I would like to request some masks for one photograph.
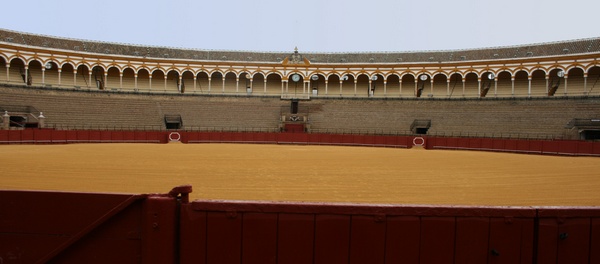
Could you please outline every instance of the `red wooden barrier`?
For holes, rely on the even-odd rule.
[[[136,195],[85,194],[15,191],[0,191],[0,213],[2,217],[0,224],[0,259],[5,263],[44,263],[48,262],[61,263],[139,263],[139,253],[141,234],[138,230],[140,222],[135,220],[140,215],[144,196]]]
[[[75,130],[69,130],[67,131],[66,132],[66,138],[67,142],[77,142],[77,131]]]
[[[106,142],[110,142],[112,139],[112,137],[113,131],[100,131],[100,141]]]
[[[314,215],[310,214],[301,214],[279,213],[278,230],[278,253],[277,258],[279,263],[293,263],[291,264],[313,263],[314,237]]]
[[[530,141],[522,140],[516,140],[516,150],[520,152],[529,152],[530,150]]]
[[[0,260],[4,263],[255,263],[536,263],[598,263],[600,256],[600,207],[571,208],[487,207],[459,207],[298,203],[248,202],[238,201],[188,201],[189,185],[173,189],[169,194],[145,195],[95,194],[19,191],[0,191]]]
[[[8,136],[8,130],[0,130],[0,143],[7,143],[9,139]]]
[[[478,149],[482,148],[482,140],[479,138],[469,138],[468,148],[473,149]]]
[[[504,142],[504,150],[513,151],[518,150],[518,141],[516,140],[509,139],[505,139]]]
[[[558,148],[559,142],[557,141],[545,141],[543,144],[542,148],[542,152],[546,154],[557,154],[559,151],[559,146]]]
[[[8,138],[7,141],[12,142],[20,143],[18,142],[21,141],[21,131],[17,130],[8,130],[7,133],[8,134],[7,137]]]
[[[34,141],[34,131],[36,130],[30,129],[25,129],[27,130],[22,130],[21,137],[21,141],[24,143],[33,143]]]
[[[90,131],[84,130],[78,130],[77,133],[77,141],[80,142],[89,142],[90,140]]]
[[[531,263],[533,255],[534,226],[535,210],[528,208],[508,208],[413,207],[369,205],[293,204],[289,203],[196,201],[182,206],[186,218],[199,219],[208,214],[208,222],[196,220],[202,227],[185,226],[191,230],[208,230],[205,240],[197,246],[185,245],[186,248],[199,248],[207,244],[208,263],[228,263],[232,262],[253,263],[301,263],[454,263],[485,262],[489,259],[496,263]],[[252,240],[263,233],[264,245]],[[253,248],[252,253],[246,252],[247,247]],[[228,256],[218,252],[231,252]],[[183,252],[182,258],[189,259]],[[191,253],[197,258],[199,253]],[[193,243],[199,243],[197,237]]]
[[[559,154],[573,154],[577,153],[577,146],[576,142],[572,141],[558,141],[559,145],[559,151],[558,149]]]
[[[65,130],[49,130],[51,133],[52,142],[55,143],[67,143],[67,134]]]
[[[122,131],[111,131],[110,140],[112,142],[122,142],[124,139],[124,132]]]
[[[592,231],[594,227],[598,228],[598,219],[600,219],[600,212],[595,208],[542,208],[538,210],[539,222],[539,226],[537,258],[539,264],[552,263],[598,263],[600,255],[600,239],[598,230],[595,234]]]
[[[494,140],[490,138],[482,138],[480,147],[483,149],[493,149],[494,147]]]
[[[92,131],[89,131],[89,138],[90,142],[101,142],[102,138],[101,131],[94,130],[90,130]]]
[[[35,130],[34,137],[35,142],[42,143],[49,143],[53,142],[53,134],[52,130],[48,130],[42,129],[44,130]]]
[[[195,132],[145,131],[115,131],[77,130],[73,131],[46,129],[27,129],[23,130],[0,130],[0,143],[65,143],[88,142],[145,142],[168,143],[170,133],[177,133],[181,135],[180,141],[186,143],[209,142],[236,142],[259,143],[308,144],[358,145],[379,146],[411,147],[415,144],[414,139],[418,138],[418,144],[423,143],[426,149],[460,149],[498,151],[522,153],[533,153],[567,155],[589,155],[600,156],[600,142],[578,141],[570,141],[566,140],[556,141],[474,138],[421,137],[329,134],[293,133],[231,132]]]
[[[136,141],[136,136],[135,138],[136,133],[133,131],[121,131],[122,135],[122,140],[125,142],[132,142]]]

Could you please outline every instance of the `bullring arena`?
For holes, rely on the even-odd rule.
[[[0,214],[11,215],[0,226],[0,263],[72,262],[167,263],[386,263],[403,260],[410,263],[596,263],[600,261],[600,177],[600,87],[600,38],[506,47],[449,51],[378,53],[303,53],[296,49],[287,53],[189,50],[87,41],[0,30],[0,77],[0,158],[3,172],[0,178]],[[54,218],[53,209],[65,215],[37,228],[39,219]],[[99,258],[93,248],[98,248],[113,253]]]

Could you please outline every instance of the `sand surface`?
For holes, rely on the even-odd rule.
[[[546,205],[569,206],[600,206],[600,157],[568,157],[465,151],[426,150],[387,148],[281,145],[215,144],[172,144],[80,144],[58,145],[0,145],[0,189],[53,190],[68,191],[126,193],[167,193],[174,185],[193,184],[192,199],[262,200],[285,201],[314,201],[409,204],[530,206]]]

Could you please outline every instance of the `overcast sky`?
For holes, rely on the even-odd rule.
[[[508,0],[498,1],[476,0],[372,0],[368,1],[348,0],[304,0],[298,1],[276,0],[223,0],[217,1],[185,0],[158,1],[154,0],[114,0],[92,1],[58,0],[18,1],[12,0],[1,3],[0,27],[12,30],[63,37],[133,44],[219,50],[278,51],[292,52],[296,45],[301,52],[408,51],[441,50],[491,47],[568,40],[593,37],[600,37],[600,0]]]

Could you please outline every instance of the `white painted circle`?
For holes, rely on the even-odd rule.
[[[417,137],[413,138],[413,145],[416,146],[424,146],[425,142],[425,139],[422,137]]]
[[[171,132],[169,135],[169,139],[170,141],[179,142],[181,138],[181,135],[177,132]]]

